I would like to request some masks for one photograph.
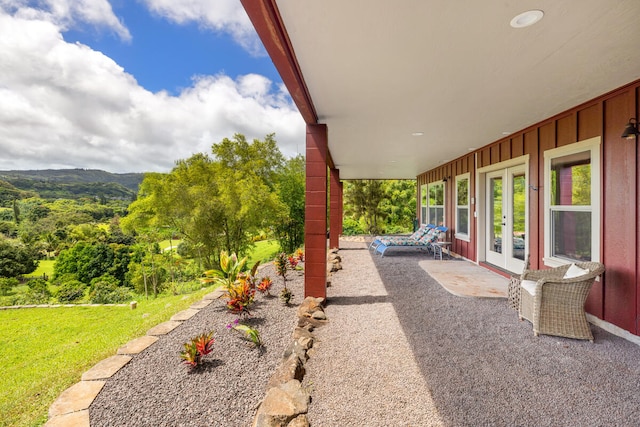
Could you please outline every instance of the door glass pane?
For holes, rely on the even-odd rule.
[[[522,175],[514,175],[512,184],[513,186],[512,209],[513,215],[512,220],[513,230],[513,238],[512,257],[517,259],[524,260],[524,256],[526,244],[525,237],[525,199],[526,195],[525,182],[525,177],[523,173]]]
[[[498,253],[502,253],[502,222],[503,218],[502,209],[502,195],[503,183],[501,177],[490,178],[490,205],[491,209],[490,214],[490,224],[491,224],[489,232],[490,234],[489,238],[493,246],[491,250]]]

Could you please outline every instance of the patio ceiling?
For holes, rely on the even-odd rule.
[[[371,178],[414,178],[421,173],[502,138],[575,106],[640,78],[640,0],[538,0],[532,1],[510,0],[460,1],[443,0],[361,1],[330,0],[314,1],[284,0],[262,0],[263,4],[276,5],[289,41],[303,81],[282,76],[292,94],[306,87],[319,123],[326,123],[329,131],[329,150],[342,179]],[[532,26],[516,30],[509,25],[513,17],[529,9],[544,10],[544,19]],[[248,0],[242,0],[255,23]],[[293,96],[302,112],[301,98]],[[273,59],[281,73],[282,64]]]

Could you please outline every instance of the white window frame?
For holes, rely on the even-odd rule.
[[[427,221],[437,226],[446,226],[446,181],[436,181],[427,184]],[[430,189],[435,186],[440,186],[441,184],[442,188],[443,200],[443,205],[430,205],[430,199],[429,195],[430,193]],[[430,214],[429,212],[431,208],[442,208],[442,224],[438,224],[437,222],[431,222]]]
[[[471,220],[470,213],[471,215],[470,204],[471,197],[470,186],[470,172],[465,174],[457,175],[455,178],[455,194],[454,198],[455,206],[455,227],[456,229],[455,238],[461,240],[465,241],[470,242],[470,230]],[[467,205],[458,205],[458,182],[463,180],[467,180]],[[460,208],[467,208],[467,233],[462,233],[458,231],[459,225],[459,221],[458,212]]]
[[[420,185],[420,221],[422,225],[428,224],[428,188],[427,184]]]
[[[551,212],[557,210],[551,204],[551,163],[553,159],[586,151],[590,151],[591,171],[591,206],[562,207],[563,211],[572,210],[591,213],[591,261],[600,262],[600,241],[601,229],[600,225],[601,193],[600,180],[601,170],[601,157],[600,153],[601,137],[596,137],[554,149],[544,151],[544,187],[545,191],[544,202],[544,264],[549,267],[556,267],[572,263],[568,259],[551,256],[552,251]]]

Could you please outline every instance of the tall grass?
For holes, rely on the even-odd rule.
[[[40,425],[46,421],[49,406],[62,391],[80,380],[82,373],[101,360],[114,354],[118,348],[133,338],[144,335],[148,329],[168,319],[174,314],[188,307],[213,288],[207,288],[186,296],[182,295],[170,296],[149,300],[139,300],[137,310],[132,310],[128,307],[82,307],[4,310],[0,311],[0,364],[4,372],[0,376],[0,427]]]

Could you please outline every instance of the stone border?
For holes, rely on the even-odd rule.
[[[314,341],[313,330],[327,322],[323,307],[324,298],[306,297],[297,310],[298,325],[294,330],[292,336],[293,341],[285,350],[280,364],[268,382],[266,394],[259,406],[253,420],[252,427],[309,427],[309,422],[307,416],[310,394],[303,388],[301,383],[305,374],[305,364],[309,357],[309,351],[312,347]]]
[[[207,306],[215,299],[222,297],[225,293],[224,289],[219,288],[204,296],[202,300],[195,303],[189,308],[173,315],[169,321],[160,324],[150,329],[146,335],[132,340],[119,348],[117,354],[99,362],[83,374],[80,381],[62,392],[49,408],[49,418],[44,427],[90,427],[89,407],[101,390],[107,379],[111,377],[129,362],[134,355],[141,352],[156,342],[160,336],[166,334],[196,314],[201,309]],[[99,304],[87,306],[103,306]],[[84,305],[69,305],[75,307]],[[26,308],[26,306],[19,306],[19,308]]]
[[[27,305],[5,306],[0,306],[0,310],[26,309],[31,308],[58,308],[65,307],[63,308],[78,307],[125,307],[130,306],[131,303],[127,304],[94,304],[84,303],[82,304],[53,304]]]

